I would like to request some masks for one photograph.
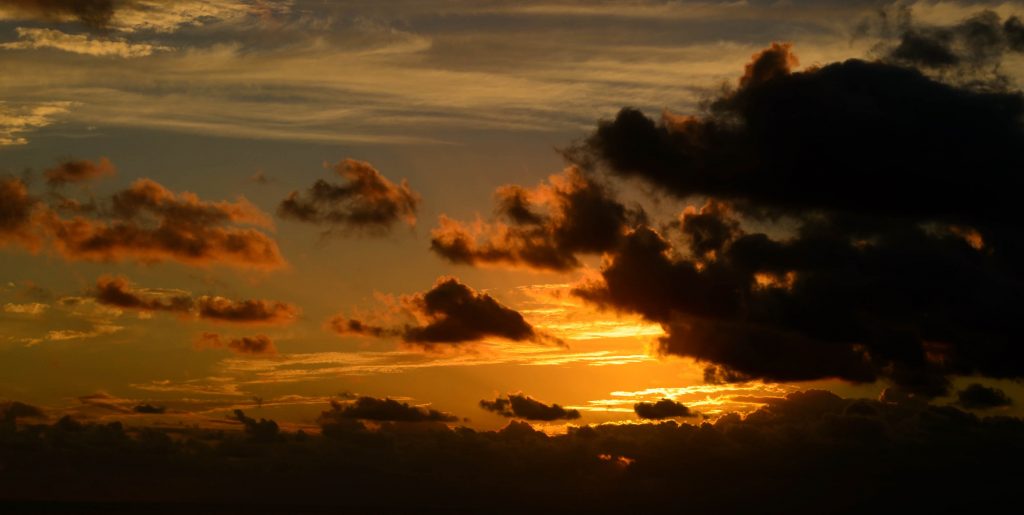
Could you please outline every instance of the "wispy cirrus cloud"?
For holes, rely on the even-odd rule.
[[[0,44],[0,49],[13,50],[54,49],[79,54],[102,57],[136,58],[149,56],[158,51],[170,51],[170,47],[145,43],[134,43],[121,39],[95,37],[84,34],[70,34],[54,29],[20,27],[16,29],[18,41],[4,43]]]

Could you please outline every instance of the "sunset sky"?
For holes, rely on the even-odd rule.
[[[634,404],[671,399],[710,421],[730,412],[749,413],[790,393],[817,387],[844,397],[912,396],[989,413],[1020,416],[1020,403],[971,403],[965,389],[976,382],[988,394],[1024,400],[1024,362],[1016,334],[1022,297],[1019,206],[1024,66],[1024,6],[1016,2],[761,1],[217,1],[44,2],[0,0],[0,399],[40,406],[49,416],[153,426],[226,426],[232,409],[311,431],[331,401],[347,406],[359,397],[388,398],[458,417],[452,423],[491,431],[523,417],[548,432],[609,421],[641,422]],[[563,408],[562,414],[529,418],[513,411],[519,394]]]

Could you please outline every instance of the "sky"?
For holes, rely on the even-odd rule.
[[[1013,307],[1021,301],[1019,225],[1012,221],[1018,177],[1024,37],[1018,2],[872,1],[392,2],[95,0],[86,2],[1,1],[0,11],[0,399],[37,405],[50,417],[157,427],[220,427],[235,409],[313,432],[332,402],[355,407],[360,398],[390,399],[453,416],[451,424],[492,431],[520,418],[553,435],[587,424],[644,422],[642,403],[672,400],[667,418],[693,422],[752,412],[797,391],[821,388],[850,398],[910,397],[985,413],[1019,415],[1021,356],[1013,344]],[[971,403],[968,386],[975,385],[993,402]]]

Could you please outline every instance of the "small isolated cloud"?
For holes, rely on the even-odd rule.
[[[277,353],[276,348],[270,338],[264,335],[246,336],[235,338],[228,338],[216,333],[203,332],[195,342],[195,347],[199,349],[214,348],[225,348],[240,355],[273,355]]]
[[[134,43],[121,39],[112,39],[96,37],[83,34],[69,34],[55,29],[18,27],[16,30],[19,40],[0,44],[0,48],[11,50],[54,49],[72,53],[94,56],[109,56],[125,58],[135,58],[148,56],[158,51],[172,50],[170,47],[141,43]]]
[[[493,412],[506,417],[537,421],[574,420],[581,416],[578,410],[565,408],[555,403],[549,405],[521,393],[515,393],[504,397],[500,396],[493,400],[482,400],[478,403],[482,409]]]
[[[97,178],[116,174],[116,168],[107,157],[102,157],[96,161],[84,160],[66,160],[54,167],[46,170],[43,175],[50,186],[60,186],[69,183],[76,183],[88,181]]]
[[[332,401],[330,410],[322,412],[318,420],[321,425],[336,423],[345,419],[352,419],[379,422],[455,422],[459,420],[457,416],[420,406],[412,406],[407,403],[388,398],[382,399],[364,396],[350,402],[340,403],[336,401]]]
[[[642,419],[657,420],[681,417],[693,417],[699,415],[681,403],[668,399],[661,399],[654,403],[642,402],[634,404],[634,411],[638,417]]]
[[[318,180],[305,192],[294,191],[278,205],[278,214],[283,218],[324,226],[331,231],[358,231],[380,233],[389,231],[396,222],[403,221],[411,226],[415,225],[420,196],[410,189],[406,181],[396,184],[387,179],[369,163],[346,158],[332,168],[345,182],[341,184],[333,184],[322,179]]]
[[[417,320],[416,324],[385,326],[370,325],[358,320],[337,316],[328,322],[331,329],[342,335],[359,335],[375,337],[399,337],[405,343],[429,349],[442,345],[454,345],[479,341],[490,336],[515,341],[554,342],[559,340],[537,330],[523,318],[519,312],[503,305],[488,294],[477,292],[454,278],[440,278],[433,288],[426,292],[404,297],[402,303],[407,311],[411,312]]]
[[[466,224],[441,215],[439,226],[432,231],[431,249],[440,256],[454,263],[473,264],[501,264],[551,270],[568,270],[581,266],[576,254],[596,254],[616,248],[630,223],[643,217],[642,212],[630,210],[613,198],[606,188],[595,180],[585,176],[574,166],[559,174],[551,176],[547,182],[532,190],[513,185],[502,186],[495,193],[497,220],[492,223]]]

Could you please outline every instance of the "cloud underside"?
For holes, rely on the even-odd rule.
[[[521,393],[517,393],[498,397],[493,400],[481,400],[478,405],[483,409],[505,417],[536,421],[572,420],[580,418],[579,410],[564,408],[556,403],[548,404]]]
[[[333,318],[328,322],[329,327],[339,335],[354,335],[381,338],[397,338],[408,345],[430,349],[476,342],[489,337],[500,338],[513,341],[530,341],[540,343],[560,343],[557,339],[537,330],[517,311],[503,305],[487,293],[480,293],[452,278],[441,278],[430,291],[404,297],[402,303],[405,309],[417,322],[395,325],[375,325],[340,315]]]
[[[294,191],[278,205],[278,215],[283,218],[323,226],[333,231],[348,231],[378,233],[388,232],[399,220],[411,226],[415,225],[420,196],[409,188],[408,183],[394,184],[368,163],[351,159],[347,159],[336,164],[333,169],[345,182],[339,185],[320,179],[304,193]]]
[[[283,267],[285,262],[276,242],[263,231],[272,227],[269,218],[248,200],[208,202],[189,192],[176,193],[149,179],[138,179],[128,188],[118,192],[102,202],[101,210],[94,201],[87,204],[58,196],[59,201],[49,205],[30,195],[21,179],[0,178],[0,244],[16,244],[34,251],[43,248],[70,261],[91,261],[110,262],[133,261],[148,263],[174,261],[194,266],[208,266],[215,263],[245,268],[269,270]],[[108,161],[94,162],[69,162],[48,171],[47,176],[53,185],[114,173]]]
[[[665,115],[660,122],[629,108],[603,123],[577,152],[620,177],[637,177],[678,198],[712,198],[705,208],[681,216],[682,248],[677,248],[666,235],[644,226],[631,231],[602,272],[602,280],[579,288],[576,293],[596,303],[641,314],[663,324],[669,334],[658,343],[663,353],[691,356],[744,376],[786,381],[836,377],[859,382],[885,378],[921,395],[946,394],[949,374],[979,374],[994,377],[1019,377],[1022,352],[1012,343],[1013,307],[1022,299],[1020,226],[1014,213],[1024,157],[1016,150],[1024,139],[1021,122],[1024,100],[1019,92],[981,90],[939,82],[911,69],[880,62],[852,60],[797,72],[789,46],[777,45],[755,56],[737,87],[711,102],[706,112],[693,116]],[[791,228],[785,238],[743,229],[749,221]]]

